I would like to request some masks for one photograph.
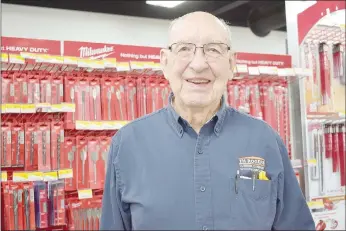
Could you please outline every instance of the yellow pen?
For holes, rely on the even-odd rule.
[[[259,174],[259,180],[269,180],[266,175],[266,172],[264,171],[260,171]]]

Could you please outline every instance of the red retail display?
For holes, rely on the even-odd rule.
[[[2,219],[2,228],[22,230],[29,229],[70,230],[94,230],[98,228],[101,211],[102,192],[107,166],[108,152],[112,137],[116,131],[130,121],[164,107],[168,102],[170,87],[159,68],[160,48],[70,41],[55,41],[2,37],[2,119],[1,126],[2,138],[1,142],[2,192],[4,216],[9,219]],[[260,119],[264,120],[276,130],[290,150],[290,139],[289,102],[287,88],[291,77],[295,75],[291,65],[291,57],[284,55],[276,55],[236,53],[235,78],[230,80],[227,87],[227,102],[233,107]],[[19,203],[18,194],[25,198]]]

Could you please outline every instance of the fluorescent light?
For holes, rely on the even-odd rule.
[[[158,6],[170,8],[172,8],[184,2],[185,1],[146,1],[146,5],[147,4]]]

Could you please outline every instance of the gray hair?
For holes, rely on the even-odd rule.
[[[225,30],[227,31],[228,37],[228,42],[231,47],[231,40],[232,42],[231,36],[231,32],[229,24],[224,20],[215,16],[214,16]],[[186,14],[171,21],[169,26],[168,33],[170,34],[172,28],[176,22],[182,19],[189,14]]]

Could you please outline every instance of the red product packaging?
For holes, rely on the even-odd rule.
[[[319,45],[319,52],[320,70],[321,86],[322,100],[322,104],[327,105],[332,101],[330,101],[331,97],[331,86],[330,69],[330,65],[328,57],[328,46],[326,43],[322,43],[320,44]]]
[[[38,144],[38,170],[43,171],[49,171],[51,168],[51,139],[50,141],[51,136],[50,123],[42,122],[38,124],[38,131],[37,136]]]
[[[333,66],[334,74],[334,78],[335,78],[339,79],[342,84],[345,84],[345,71],[344,55],[345,55],[344,51],[344,47],[340,44],[336,44],[334,45],[333,46],[333,60],[334,68]]]
[[[286,86],[282,88],[283,92],[284,113],[284,123],[285,131],[284,129],[285,135],[284,141],[287,147],[289,155],[291,156],[291,152],[290,137],[290,120],[289,109],[288,92],[287,86]]]
[[[95,121],[100,120],[102,119],[101,114],[101,100],[100,83],[99,79],[93,79],[91,80],[90,81],[90,87],[89,96],[88,96],[90,100],[89,99],[90,106],[89,104],[90,111],[89,109],[90,119]]]
[[[332,162],[333,172],[337,172],[338,171],[339,163],[338,164],[339,152],[338,135],[338,126],[336,125],[332,125],[331,129],[332,129]]]
[[[76,102],[77,95],[75,89],[75,85],[77,84],[76,77],[77,76],[71,75],[67,76],[66,76],[64,80],[64,101],[68,103],[75,104]],[[66,112],[65,123],[65,127],[68,129],[73,129],[75,128],[76,112],[68,112],[67,114]],[[77,109],[76,107],[75,110]]]
[[[346,150],[345,145],[346,140],[345,139],[346,130],[345,128],[345,124],[341,124],[337,127],[339,128],[338,133],[339,154],[339,161],[340,167],[339,165],[340,170],[341,182],[341,186],[345,186],[345,154]]]
[[[65,180],[65,190],[68,191],[72,191],[77,189],[77,175],[78,171],[77,158],[80,156],[77,156],[76,142],[76,138],[74,137],[65,137],[64,147],[65,153],[64,163],[62,167],[63,168],[68,169],[72,169],[73,171],[73,177]]]
[[[2,137],[1,144],[1,167],[10,167],[12,162],[11,155],[12,157],[12,124],[9,122],[2,122],[1,125],[1,133],[2,131],[1,139]]]
[[[165,107],[168,103],[169,93],[168,83],[164,78],[160,78],[159,81],[159,88],[158,107],[161,108]]]
[[[144,116],[146,113],[146,96],[145,91],[146,93],[145,78],[147,76],[139,76],[137,79],[137,103],[138,117]]]
[[[328,124],[324,124],[324,138],[325,146],[324,144],[325,150],[325,157],[328,158],[332,157],[333,149],[333,145],[332,130],[332,126]]]
[[[14,88],[12,75],[4,74],[3,73],[1,77],[2,95],[1,102],[5,104],[8,103],[14,103],[14,92],[15,92]]]
[[[39,155],[38,150],[38,146],[39,146],[37,137],[38,135],[38,131],[37,124],[28,122],[26,123],[25,124],[25,170],[30,171],[37,170],[38,168],[38,157]]]
[[[34,194],[35,206],[36,226],[38,228],[47,228],[49,224],[48,223],[48,195],[47,191],[46,184],[45,182],[35,182],[35,189]]]
[[[10,188],[8,182],[1,182],[1,187],[3,190],[2,198],[1,202],[2,204],[1,208],[2,208],[3,220],[2,221],[3,225],[2,226],[3,230],[13,230],[13,225],[11,227],[11,224],[13,224],[12,220],[13,219],[9,219],[10,215],[10,204],[11,200],[10,193],[9,194]]]
[[[108,160],[109,152],[110,147],[112,138],[111,137],[103,136],[104,137],[100,137],[100,151],[101,161],[98,162],[99,176],[101,183],[101,188],[103,188],[107,169],[107,164]]]
[[[8,217],[10,222],[9,223],[9,230],[22,230],[23,228],[23,223],[21,222],[23,217],[23,209],[22,202],[19,200],[22,199],[22,192],[19,184],[17,183],[9,183],[9,197],[8,195],[9,203],[9,215]]]
[[[102,120],[110,121],[112,120],[116,120],[116,114],[115,107],[117,100],[115,93],[115,88],[113,84],[113,80],[111,78],[105,77],[103,78],[102,78],[100,82],[101,86],[101,107],[102,111],[101,116],[102,114]]]
[[[90,181],[90,188],[95,189],[101,188],[101,182],[100,173],[103,169],[99,169],[99,164],[102,160],[100,154],[100,145],[99,138],[97,137],[88,137],[88,169],[89,169],[88,173]]]
[[[116,97],[116,104],[114,105],[116,109],[116,120],[126,120],[127,118],[126,102],[127,102],[126,98],[124,77],[121,77],[120,75],[120,77],[116,79],[113,83]]]
[[[27,182],[23,184],[23,193],[24,209],[24,213],[23,230],[35,230],[36,226],[35,225],[35,211],[34,196],[34,192],[33,183],[31,182]]]
[[[77,81],[77,85],[75,87],[76,95],[76,120],[89,121],[90,119],[90,98],[89,96],[90,92],[89,79],[88,79],[84,77],[78,77]]]
[[[40,103],[40,79],[38,75],[29,75],[27,76],[28,86],[28,103],[31,104],[36,104]]]
[[[13,75],[14,93],[14,103],[18,103],[18,104],[22,103],[23,104],[28,103],[28,95],[27,82],[27,78],[25,74],[15,74]]]
[[[51,83],[51,76],[49,75],[42,75],[44,76],[40,76],[40,102],[42,103],[51,104],[52,100]]]
[[[51,123],[51,168],[52,170],[61,169],[61,165],[65,162],[64,159],[65,158],[64,147],[63,142],[64,144],[64,125],[62,121],[59,121],[55,122],[55,121]]]
[[[249,103],[250,109],[250,114],[255,117],[261,119],[263,119],[262,111],[261,110],[260,97],[260,93],[258,84],[255,82],[249,86],[250,88],[250,99]]]
[[[64,101],[63,78],[62,76],[53,76],[51,80],[51,96],[52,94],[51,100],[51,104],[60,104]]]
[[[20,123],[13,123],[12,126],[12,149],[11,166],[22,167],[24,166],[25,145],[24,140],[24,124]]]
[[[68,230],[84,230],[82,229],[83,223],[81,217],[79,216],[81,209],[82,205],[82,201],[75,199],[69,199],[68,204],[68,209],[67,213],[68,221]]]
[[[77,168],[78,172],[77,172],[76,176],[78,180],[77,189],[86,189],[90,188],[89,180],[90,182],[88,171],[89,173],[89,159],[88,154],[89,156],[88,149],[88,141],[87,137],[81,136],[77,136],[76,140],[77,148],[77,152],[75,157],[77,162]]]
[[[136,79],[134,78],[128,78],[126,79],[126,83],[127,89],[126,94],[127,104],[126,102],[127,109],[126,107],[128,113],[127,114],[127,120],[133,120],[138,117],[137,108],[137,96]]]

